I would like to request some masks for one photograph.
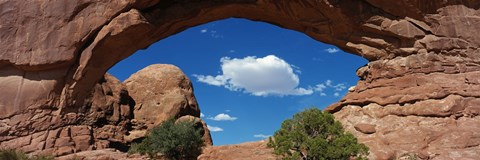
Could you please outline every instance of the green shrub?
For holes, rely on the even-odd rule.
[[[23,152],[17,151],[13,149],[0,149],[0,160],[52,160],[54,159],[53,156],[30,156]]]
[[[268,146],[274,149],[275,154],[283,156],[284,159],[299,160],[297,159],[307,160],[340,159],[349,159],[354,157],[357,159],[366,159],[366,155],[368,154],[368,147],[358,143],[356,138],[351,134],[344,131],[340,123],[334,119],[333,115],[322,111],[316,108],[311,108],[299,113],[295,114],[292,119],[288,119],[283,122],[281,127],[269,141]]]
[[[199,129],[195,128],[195,123],[192,121],[183,121],[175,123],[175,119],[171,119],[164,122],[160,125],[152,129],[141,143],[133,144],[129,151],[131,153],[135,153],[146,154],[150,156],[150,157],[154,157],[158,154],[162,154],[168,158],[173,159],[196,159],[197,156],[201,154],[201,147],[204,146],[204,143]]]

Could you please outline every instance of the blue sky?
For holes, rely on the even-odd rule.
[[[194,27],[162,40],[118,63],[108,71],[122,81],[139,70],[149,65],[159,63],[178,65],[193,83],[196,97],[202,112],[202,118],[209,126],[215,145],[235,144],[243,142],[260,140],[274,133],[280,126],[283,121],[299,111],[314,106],[322,109],[337,101],[348,92],[349,87],[356,85],[358,78],[355,74],[356,69],[366,64],[366,60],[361,57],[346,53],[334,46],[318,42],[303,34],[295,31],[285,29],[266,23],[233,18],[213,22]]]

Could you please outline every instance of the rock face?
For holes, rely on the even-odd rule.
[[[70,154],[65,156],[61,156],[56,158],[58,160],[149,160],[150,158],[136,154],[130,155],[127,153],[112,149],[99,149],[101,150],[96,150],[77,152],[79,153]]]
[[[113,113],[91,114],[90,97],[107,70],[117,62],[157,41],[193,26],[229,17],[237,17],[267,22],[301,32],[319,41],[335,45],[344,50],[368,59],[369,64],[357,70],[357,75],[361,78],[356,87],[339,102],[326,109],[331,112],[372,149],[372,159],[386,159],[404,152],[415,152],[424,157],[456,159],[460,156],[479,157],[478,121],[480,94],[480,34],[480,0],[433,0],[429,1],[413,0],[386,1],[382,0],[325,0],[321,1],[305,0],[276,1],[250,0],[158,1],[139,0],[32,1],[4,0],[0,5],[0,77],[0,145],[21,148],[28,151],[45,150],[52,147],[63,153],[76,152],[77,145],[73,140],[71,127],[78,126],[90,131],[89,136],[98,134],[90,116],[104,117],[105,125],[99,125],[107,131],[123,132],[124,117],[128,117],[126,103],[121,102],[116,106],[107,106],[117,111]],[[352,127],[360,123],[375,125],[375,133],[361,134]],[[404,135],[414,131],[419,133],[413,138]],[[55,143],[47,141],[67,137]],[[107,146],[95,143],[88,146]],[[111,134],[99,134],[109,138]],[[112,138],[116,141],[122,138]],[[45,142],[46,145],[36,145]]]
[[[51,154],[60,156],[82,151],[115,148],[124,151],[128,148],[129,143],[136,139],[144,137],[148,130],[169,118],[190,119],[196,122],[201,129],[207,145],[212,145],[211,137],[205,122],[198,118],[200,113],[190,81],[179,68],[171,65],[158,64],[149,66],[135,74],[123,84],[113,76],[106,74],[96,84],[82,106],[78,108],[66,108],[62,112],[68,112],[60,119],[53,121],[52,113],[33,112],[34,115],[24,115],[14,116],[10,119],[2,120],[1,132],[3,136],[1,147],[17,148],[29,153],[40,154]],[[18,127],[33,126],[45,129],[45,131],[25,130]],[[130,96],[128,89],[133,90]],[[35,117],[28,120],[28,116]],[[53,126],[48,125],[55,122]]]
[[[248,142],[234,145],[216,146],[211,146],[204,148],[203,153],[196,159],[201,160],[276,160],[280,158],[272,153],[273,149],[267,147],[267,141],[263,140],[263,141],[252,142]]]
[[[193,92],[193,88],[191,82],[185,74],[176,66],[165,64],[154,64],[143,69],[130,76],[124,83],[127,87],[130,95],[135,101],[134,114],[132,134],[127,138],[131,141],[145,136],[146,131],[154,127],[171,118],[176,118],[179,120],[185,120],[189,119],[195,121],[201,129],[204,136],[205,143],[209,146],[213,144],[206,124],[199,118],[200,114],[200,110]]]
[[[471,102],[472,98],[465,99],[460,96],[452,95],[443,99],[435,100],[427,100],[401,106],[397,104],[382,106],[374,103],[363,106],[351,105],[345,107],[334,114],[337,119],[341,121],[344,126],[359,139],[359,141],[365,143],[369,147],[372,154],[371,159],[395,159],[407,155],[413,155],[422,159],[477,159],[480,152],[480,120],[479,116],[471,116],[471,110],[480,106]]]
[[[139,128],[151,128],[170,118],[178,118],[185,115],[192,115],[198,117],[200,116],[200,111],[196,100],[193,93],[193,88],[191,82],[185,74],[176,66],[164,64],[155,64],[147,67],[130,76],[124,83],[127,86],[129,93],[136,102],[134,112],[136,124]]]
[[[133,109],[132,100],[128,93],[125,86],[113,76],[106,74],[94,87],[86,100],[83,106],[74,110],[59,110],[59,112],[68,112],[57,120],[52,109],[47,108],[35,110],[14,116],[9,119],[5,119],[1,121],[3,125],[0,130],[2,130],[2,137],[1,146],[9,148],[17,148],[29,153],[36,152],[33,154],[44,154],[63,155],[87,150],[108,148],[113,147],[115,148],[123,146],[115,146],[115,144],[124,142],[123,137],[128,131],[127,128],[129,127]],[[39,130],[27,130],[32,127]]]

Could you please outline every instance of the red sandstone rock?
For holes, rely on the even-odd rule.
[[[371,134],[376,132],[375,125],[361,123],[354,126],[354,127],[357,131],[367,134]]]
[[[77,1],[31,1],[7,0],[0,3],[0,81],[0,145],[32,151],[38,146],[37,154],[41,152],[66,154],[82,147],[73,146],[55,147],[56,139],[74,137],[72,133],[64,135],[63,130],[77,126],[91,127],[89,132],[93,140],[90,146],[94,148],[110,147],[110,142],[123,142],[130,120],[131,105],[121,100],[129,95],[120,86],[101,81],[107,70],[117,62],[157,41],[193,26],[228,17],[238,17],[267,22],[304,33],[317,40],[335,45],[344,50],[368,59],[368,65],[357,70],[357,74],[361,78],[356,87],[339,102],[330,106],[327,111],[333,112],[337,118],[371,148],[373,159],[388,159],[409,152],[434,159],[476,158],[480,155],[477,141],[480,93],[480,35],[479,0],[435,0],[429,1],[409,0],[387,1],[383,0],[343,1],[328,0],[320,1],[299,0],[279,1],[250,0],[228,1],[163,1],[131,0],[121,1],[113,0],[99,1],[95,0]],[[368,136],[358,132],[351,126],[360,122],[376,125],[376,132]],[[355,106],[355,113],[350,106]]]
[[[130,76],[124,83],[127,87],[131,96],[135,101],[135,110],[134,108],[135,122],[139,125],[143,125],[148,128],[151,128],[170,118],[178,118],[185,115],[193,115],[198,117],[200,113],[196,100],[193,94],[193,88],[189,79],[183,73],[180,69],[172,65],[160,64],[155,64],[147,67]]]
[[[132,140],[144,136],[146,132],[141,130],[147,130],[152,128],[171,118],[179,118],[183,117],[192,119],[198,121],[201,127],[206,125],[203,121],[196,117],[200,117],[200,111],[197,102],[193,93],[193,88],[191,82],[185,74],[176,66],[164,64],[155,64],[147,67],[130,76],[124,83],[127,87],[131,96],[136,102],[134,111],[135,119],[132,120],[134,129],[128,139]],[[211,145],[212,143],[208,129],[204,127],[204,139],[207,144]],[[187,115],[193,115],[189,117],[184,117]]]
[[[135,155],[137,154],[131,155],[112,149],[100,149],[102,150],[85,151],[77,153],[64,156],[57,157],[58,160],[73,160],[71,159],[78,160],[148,160],[149,158],[145,156]]]
[[[280,158],[273,154],[273,149],[267,147],[267,141],[258,141],[256,142],[248,142],[235,145],[213,146],[211,146],[204,148],[203,153],[196,159],[201,160],[257,160],[275,160]]]

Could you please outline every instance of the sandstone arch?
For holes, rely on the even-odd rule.
[[[376,123],[375,119],[392,116],[396,119],[412,116],[425,118],[438,117],[451,117],[451,123],[468,123],[472,128],[452,127],[441,131],[426,129],[442,137],[444,132],[465,129],[460,134],[468,137],[480,137],[471,130],[479,131],[478,120],[480,100],[480,70],[480,39],[478,35],[480,22],[480,2],[473,0],[430,1],[410,0],[391,1],[373,0],[299,0],[279,1],[257,0],[215,0],[205,1],[183,0],[148,0],[62,1],[23,1],[7,0],[0,3],[0,45],[3,50],[0,54],[0,87],[3,92],[0,97],[0,130],[0,142],[3,146],[14,139],[29,145],[32,138],[24,138],[36,133],[75,124],[84,110],[84,101],[98,81],[111,66],[138,50],[189,27],[229,17],[237,17],[266,22],[302,32],[319,41],[333,44],[346,51],[364,57],[370,61],[368,65],[359,69],[356,73],[362,78],[357,87],[340,101],[327,109],[340,117],[348,127],[355,124],[355,114],[371,117],[369,123]],[[457,148],[480,147],[478,138]],[[421,155],[445,151],[415,148],[410,151],[429,152]],[[453,139],[447,136],[445,144],[454,144]],[[387,151],[386,157],[391,156],[394,149]],[[378,143],[371,143],[373,147],[383,146]],[[410,141],[406,144],[421,143]],[[373,110],[376,114],[366,114]],[[382,153],[374,153],[381,158]]]

